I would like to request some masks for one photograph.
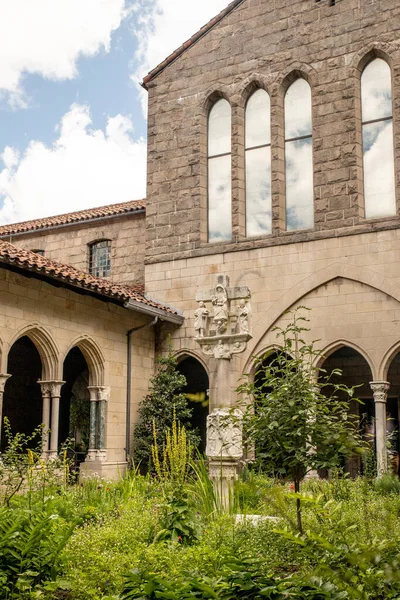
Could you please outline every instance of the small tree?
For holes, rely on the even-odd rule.
[[[157,374],[152,378],[149,393],[140,404],[138,412],[139,419],[134,429],[134,451],[133,456],[135,461],[144,472],[150,468],[152,459],[152,447],[155,442],[162,449],[165,442],[167,431],[171,429],[175,421],[185,427],[191,446],[195,448],[199,445],[200,439],[190,421],[193,410],[189,408],[186,396],[182,391],[186,384],[186,378],[178,372],[176,360],[169,351],[169,356],[157,359]],[[155,427],[156,439],[153,434]]]
[[[254,404],[247,404],[244,413],[244,428],[248,443],[256,445],[257,459],[263,469],[271,474],[289,478],[294,482],[295,492],[299,494],[301,481],[310,471],[340,467],[343,458],[362,451],[364,445],[358,430],[357,416],[350,412],[350,404],[354,390],[337,381],[340,371],[336,369],[329,373],[315,365],[322,354],[315,349],[314,342],[307,344],[302,338],[302,333],[309,330],[302,325],[309,320],[298,311],[292,312],[292,320],[285,329],[277,328],[277,337],[281,339],[281,348],[270,362],[265,362],[266,356],[261,358],[257,366],[256,383],[248,378],[237,390],[254,400]],[[301,500],[297,495],[297,528],[302,533]]]

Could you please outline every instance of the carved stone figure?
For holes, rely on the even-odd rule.
[[[232,412],[228,409],[215,409],[207,418],[207,443],[206,454],[210,459],[214,458],[233,459],[237,460],[241,458],[243,454],[242,433],[242,415],[241,411],[237,409]]]
[[[215,294],[212,299],[212,303],[214,307],[213,321],[216,326],[216,331],[218,335],[222,334],[226,331],[229,317],[228,299],[227,292],[224,286],[218,283],[215,289]]]
[[[195,317],[194,328],[196,332],[196,338],[203,338],[205,334],[207,327],[207,320],[209,313],[208,309],[206,307],[204,302],[200,301],[198,309],[194,312]]]
[[[245,300],[241,299],[239,303],[237,310],[238,319],[239,333],[249,333],[249,309],[246,304]]]

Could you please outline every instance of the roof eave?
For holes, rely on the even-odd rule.
[[[180,314],[173,314],[156,307],[154,307],[142,304],[139,302],[131,299],[124,303],[124,307],[130,310],[133,310],[154,317],[158,317],[162,320],[181,326],[184,322],[184,316]]]

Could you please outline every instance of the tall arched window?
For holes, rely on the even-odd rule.
[[[286,92],[285,101],[285,151],[286,173],[286,230],[294,230],[312,228],[314,224],[313,195],[312,116],[312,108],[311,89],[309,85],[303,78],[295,80]]]
[[[396,214],[395,189],[394,160],[393,123],[391,73],[389,65],[382,59],[376,58],[365,67],[361,79],[362,123],[364,169],[364,190],[365,212],[366,218],[381,217]]]
[[[248,237],[271,233],[272,227],[271,194],[271,138],[270,115],[270,98],[266,91],[259,89],[252,94],[247,103],[245,122],[246,176],[246,233]]]
[[[231,108],[229,102],[224,99],[219,99],[210,110],[208,121],[208,238],[210,242],[227,241],[232,239],[231,193]]]

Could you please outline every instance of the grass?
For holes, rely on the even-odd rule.
[[[134,569],[141,573],[154,574],[179,586],[192,577],[219,579],[232,557],[252,558],[261,573],[275,578],[298,577],[308,580],[313,576],[329,583],[340,596],[328,595],[320,598],[400,598],[396,569],[400,545],[400,487],[395,479],[389,477],[379,483],[361,478],[354,481],[336,476],[329,481],[308,481],[303,483],[301,492],[304,509],[304,536],[298,536],[295,527],[295,496],[289,484],[277,483],[261,475],[248,474],[236,485],[232,512],[277,516],[279,521],[262,521],[256,525],[247,521],[237,524],[233,515],[223,509],[209,482],[204,466],[201,462],[184,487],[188,505],[183,513],[182,531],[190,525],[197,533],[194,543],[174,542],[154,542],[158,531],[164,527],[166,499],[173,489],[153,479],[132,473],[119,483],[108,484],[95,480],[66,488],[49,487],[44,498],[42,493],[29,497],[32,512],[46,509],[47,514],[56,515],[58,532],[76,523],[74,532],[60,554],[56,570],[47,581],[23,590],[15,597],[72,600],[105,600],[121,598],[126,574]],[[27,511],[28,497],[21,495],[14,498],[9,511]]]

